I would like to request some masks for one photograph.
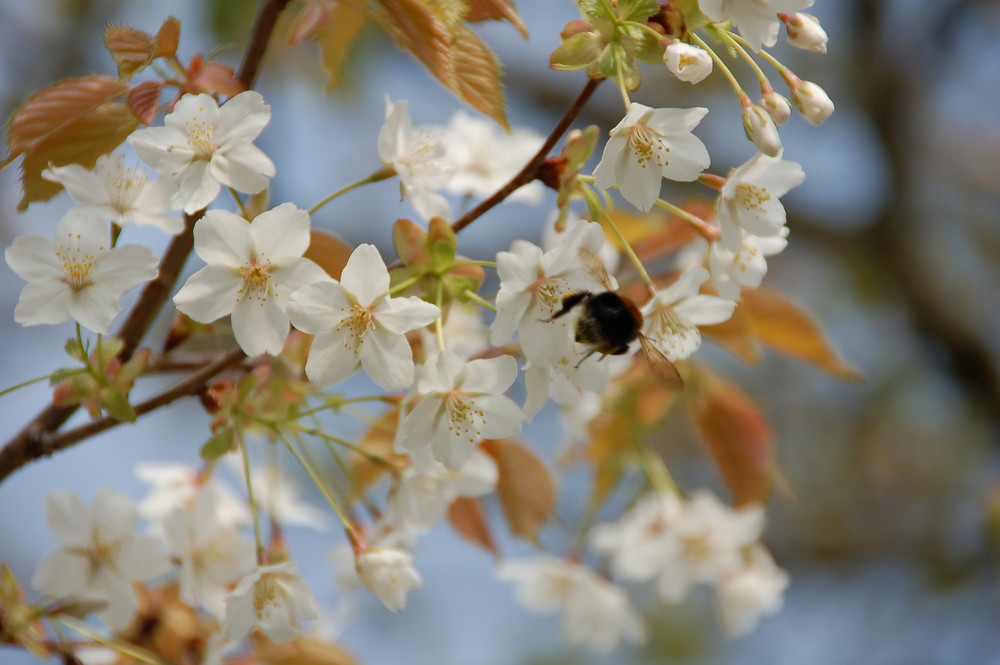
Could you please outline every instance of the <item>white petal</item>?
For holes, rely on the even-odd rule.
[[[56,257],[53,241],[43,236],[36,234],[18,236],[5,251],[5,258],[8,264],[15,273],[24,280],[32,280],[52,278],[61,279],[64,274],[63,268]]]
[[[237,342],[247,355],[252,357],[265,353],[278,356],[284,346],[289,330],[289,322],[287,314],[273,298],[267,298],[263,300],[250,299],[237,302],[231,314],[233,329]]]
[[[413,296],[402,298],[391,298],[376,307],[373,313],[379,324],[391,332],[400,334],[426,326],[433,322],[440,314],[440,308],[417,297]]]
[[[130,244],[116,247],[96,262],[91,272],[91,280],[95,283],[107,283],[112,285],[117,292],[121,294],[138,285],[153,279],[158,275],[158,259],[149,248],[140,245]]]
[[[73,294],[69,302],[68,309],[70,316],[81,325],[96,333],[105,334],[109,333],[110,323],[121,310],[118,300],[121,294],[114,285],[103,286],[93,285]]]
[[[195,250],[199,257],[208,264],[216,264],[233,268],[241,268],[250,259],[251,245],[250,224],[243,218],[231,212],[222,210],[210,210],[197,223],[194,228]]]
[[[614,165],[615,179],[621,194],[627,201],[643,212],[649,211],[653,206],[660,193],[662,185],[662,174],[659,169],[655,169],[644,163],[640,163],[633,152],[629,149],[625,149],[620,152]]]
[[[91,518],[91,512],[78,496],[70,492],[62,490],[54,490],[47,495],[44,501],[44,510],[49,527],[56,539],[63,547],[72,548],[84,548],[90,544],[92,523]]]
[[[106,622],[112,629],[121,630],[127,626],[134,616],[137,608],[137,602],[132,585],[109,568],[101,567],[95,573],[91,581],[90,589],[99,591],[107,596],[109,603],[108,608],[99,613],[100,618]]]
[[[14,321],[23,326],[30,326],[44,324],[57,324],[66,321],[70,316],[70,307],[72,300],[72,291],[62,280],[50,279],[30,282],[22,289],[17,306],[14,311]]]
[[[303,258],[291,258],[271,269],[270,285],[274,294],[282,308],[286,308],[293,294],[306,286],[318,283],[334,283],[331,277],[319,266],[309,259]]]
[[[386,97],[386,110],[385,121],[380,131],[377,141],[377,152],[383,163],[391,164],[395,161],[397,154],[407,143],[412,132],[410,120],[407,110],[407,104],[406,100],[393,103]]]
[[[332,281],[313,283],[296,290],[291,295],[287,309],[292,324],[298,329],[306,333],[316,335],[327,331],[337,326],[345,317],[352,304],[348,301],[340,284]]]
[[[504,355],[496,358],[472,360],[465,364],[464,371],[464,379],[459,387],[465,392],[472,393],[495,394],[501,393],[509,388],[517,377],[517,363],[512,356]]]
[[[415,183],[403,186],[404,196],[410,201],[416,211],[425,219],[430,219],[434,217],[438,217],[448,220],[451,216],[450,205],[445,196],[426,186],[420,186]]]
[[[249,90],[238,94],[229,99],[220,107],[214,137],[217,142],[222,144],[234,139],[243,139],[251,141],[257,137],[269,122],[271,117],[270,107],[265,103],[262,95],[255,91]]]
[[[508,293],[501,291],[497,298],[497,313],[490,327],[490,341],[495,346],[500,346],[510,341],[533,301],[531,293],[524,291],[513,293]]]
[[[210,164],[210,173],[214,179],[239,191],[254,194],[268,186],[268,179],[274,177],[276,170],[272,161],[260,148],[245,140],[237,140],[214,152]]]
[[[348,346],[348,337],[345,333],[331,331],[318,334],[312,342],[307,360],[305,371],[308,379],[321,388],[333,385],[347,378],[355,369],[359,361],[358,349],[354,346]]]
[[[128,139],[139,158],[156,171],[163,174],[174,175],[178,174],[194,160],[194,150],[190,147],[186,133],[176,128],[163,126],[140,129],[134,132]]]
[[[369,306],[378,298],[385,295],[389,291],[390,280],[387,268],[383,260],[375,246],[370,244],[361,244],[352,253],[342,272],[340,283],[345,290],[354,295],[358,303],[364,306]]]
[[[256,623],[256,616],[253,596],[245,592],[238,594],[243,585],[243,581],[225,600],[225,613],[222,624],[222,633],[224,637],[233,640],[238,640],[247,635]]]
[[[659,305],[671,305],[675,303],[698,293],[700,287],[709,277],[708,271],[699,264],[686,269],[673,284],[658,293],[654,299],[647,307]]]
[[[220,183],[211,174],[208,161],[200,160],[195,160],[177,174],[179,189],[170,199],[171,208],[183,210],[186,214],[192,214],[209,205],[218,195],[220,188]]]
[[[172,300],[177,309],[194,320],[203,323],[210,323],[232,312],[239,297],[239,291],[243,285],[243,279],[233,268],[217,265],[209,265],[191,276]]]
[[[606,190],[619,183],[616,170],[622,152],[627,150],[627,138],[623,136],[611,136],[607,142],[600,161],[593,173],[595,184],[599,189]]]
[[[403,390],[413,383],[414,367],[411,348],[405,337],[378,327],[367,334],[360,348],[360,359],[365,372],[373,381],[385,390]]]
[[[249,231],[259,256],[264,256],[273,263],[279,263],[288,259],[302,257],[310,243],[310,219],[307,212],[298,208],[293,203],[284,203],[257,216],[250,225]]]
[[[106,204],[109,199],[109,193],[106,188],[104,180],[93,170],[88,170],[78,164],[69,164],[65,166],[59,167],[52,165],[41,173],[43,178],[61,184],[75,201],[84,205],[99,205]],[[105,155],[98,158],[98,163],[109,158]]]
[[[717,297],[705,295],[695,295],[676,305],[675,310],[697,325],[713,325],[721,323],[729,319],[736,305],[733,301]]]
[[[662,176],[676,181],[685,182],[696,180],[710,164],[710,157],[707,149],[702,141],[692,134],[688,133],[671,137],[669,142],[671,147],[669,163],[662,168]]]
[[[271,642],[278,644],[294,640],[298,635],[298,631],[292,620],[290,608],[284,607],[284,603],[279,603],[279,599],[272,599],[258,608],[258,623],[261,630]]]
[[[158,539],[150,536],[136,535],[123,542],[123,546],[116,560],[116,567],[124,578],[131,581],[144,581],[170,570],[171,564],[163,543]]]
[[[84,553],[73,552],[63,549],[59,549],[46,555],[38,565],[31,580],[31,586],[41,593],[58,598],[78,593],[86,588],[86,581],[89,575],[90,565]]]
[[[524,414],[521,408],[511,399],[503,395],[488,395],[476,399],[476,403],[486,414],[485,420],[481,434],[487,438],[500,438],[514,436],[520,432]]]

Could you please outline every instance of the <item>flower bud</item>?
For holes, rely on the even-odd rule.
[[[823,88],[813,82],[805,81],[800,81],[792,90],[793,103],[799,112],[812,124],[819,125],[826,121],[834,111],[834,104]]]
[[[709,75],[713,68],[713,62],[708,52],[701,48],[679,41],[674,41],[667,46],[664,55],[664,61],[669,71],[680,80],[693,84],[697,84]]]
[[[828,36],[817,18],[811,15],[803,13],[798,13],[783,16],[787,32],[789,43],[798,48],[825,54],[827,49]]]
[[[771,157],[778,157],[782,151],[782,146],[776,125],[770,114],[762,106],[749,104],[744,107],[742,118],[743,127],[748,138],[762,153]]]
[[[786,123],[791,113],[791,109],[789,101],[783,96],[772,89],[766,92],[762,97],[759,105],[766,110],[776,124],[780,125]]]
[[[420,588],[423,582],[420,575],[413,566],[411,556],[406,552],[397,548],[380,548],[367,550],[358,554],[356,560],[356,568],[363,585],[372,593],[391,611],[396,612],[404,608],[406,604],[406,594],[411,590]]]

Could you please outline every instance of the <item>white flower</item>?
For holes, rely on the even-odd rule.
[[[715,22],[731,20],[753,50],[758,51],[764,46],[771,47],[776,43],[780,25],[777,13],[793,13],[812,6],[814,0],[699,0],[700,10]]]
[[[70,318],[95,333],[108,334],[111,321],[121,310],[119,299],[128,290],[158,276],[158,259],[148,248],[138,245],[126,245],[110,248],[108,223],[78,212],[71,211],[58,223],[54,241],[37,234],[19,236],[5,252],[5,259],[14,272],[28,283],[22,291],[14,313],[15,321],[24,326],[60,323]]]
[[[758,153],[744,164],[731,171],[716,203],[717,218],[723,233],[723,242],[730,251],[739,251],[743,238],[740,229],[752,235],[764,237],[779,235],[786,222],[785,210],[778,199],[804,180],[805,175],[799,163],[771,157]]]
[[[172,178],[164,177],[150,182],[147,173],[143,169],[125,167],[123,155],[101,155],[91,171],[77,164],[70,164],[60,167],[52,165],[41,173],[43,178],[61,184],[75,201],[81,204],[78,210],[104,221],[110,221],[120,227],[132,222],[138,225],[154,226],[170,234],[178,234],[184,229],[184,221],[179,215],[171,213],[169,200],[178,187]]]
[[[406,551],[396,548],[382,548],[380,549],[369,549],[359,554],[356,559],[356,568],[362,584],[392,612],[396,612],[405,608],[408,592],[423,587],[423,579],[414,567],[411,555]]]
[[[697,326],[718,324],[728,319],[736,306],[734,302],[718,297],[699,294],[699,287],[710,275],[702,266],[692,266],[684,271],[675,283],[655,295],[642,309],[644,317],[644,335],[671,361],[687,358],[700,348],[701,334]]]
[[[276,522],[285,526],[300,526],[323,532],[329,528],[330,518],[326,511],[302,500],[299,495],[299,485],[294,476],[284,472],[275,464],[259,466],[252,471],[251,478],[255,501],[259,509],[263,510]],[[242,469],[242,464],[233,456],[233,466]]]
[[[510,341],[516,329],[526,357],[534,363],[546,364],[559,361],[573,345],[572,317],[566,316],[553,320],[553,316],[561,310],[564,298],[573,293],[583,291],[602,291],[603,287],[597,279],[589,273],[580,256],[581,248],[597,254],[604,242],[604,233],[598,223],[587,223],[568,228],[560,244],[553,249],[543,253],[540,247],[519,238],[512,243],[510,251],[502,251],[497,254],[497,272],[501,282],[496,299],[497,313],[491,325],[491,341],[496,347]]]
[[[520,431],[523,412],[512,400],[503,394],[517,377],[517,363],[511,356],[465,361],[452,352],[445,350],[433,353],[419,372],[415,385],[416,403],[401,421],[397,432],[396,451],[409,453],[412,461],[419,468],[428,469],[434,459],[453,471],[460,469],[470,457],[480,439],[514,436]]]
[[[152,486],[148,494],[137,506],[137,514],[153,523],[154,532],[162,534],[162,522],[178,508],[188,509],[203,494],[210,494],[216,520],[225,527],[238,527],[249,523],[251,519],[249,511],[243,502],[229,486],[218,480],[217,474],[204,478],[195,467],[184,463],[140,462],[134,469],[135,477]]]
[[[761,618],[776,614],[781,610],[784,600],[784,593],[789,583],[788,574],[777,566],[769,553],[762,545],[755,545],[750,550],[747,561],[740,567],[718,581],[717,588],[717,597],[724,624],[729,634],[736,636],[745,635],[753,630]]]
[[[163,544],[155,538],[134,533],[137,517],[133,502],[125,495],[106,489],[96,493],[91,507],[87,508],[76,495],[65,491],[53,491],[46,497],[44,506],[49,526],[61,547],[45,556],[38,566],[32,579],[32,586],[42,593],[59,598],[83,594],[100,596],[108,601],[108,607],[99,614],[112,629],[123,629],[135,614],[137,603],[132,583],[147,580],[166,571],[170,566]]]
[[[442,330],[446,348],[451,350],[464,359],[470,359],[480,355],[490,348],[489,331],[482,315],[482,307],[471,303],[464,303],[453,300],[446,311]],[[426,327],[419,330],[424,348],[432,348],[437,344],[434,331],[430,328]]]
[[[179,576],[179,598],[191,607],[204,607],[217,616],[222,616],[229,585],[239,579],[254,567],[254,544],[240,537],[233,528],[220,520],[214,493],[201,492],[190,510],[179,507],[166,519],[164,525],[167,542],[172,554],[179,558],[181,565]]]
[[[776,125],[780,125],[786,123],[791,114],[791,107],[788,99],[772,89],[764,93],[758,105],[765,110],[769,114]]]
[[[776,123],[769,110],[759,105],[751,104],[747,99],[742,114],[742,122],[747,138],[763,153],[772,157],[779,157],[782,151],[782,146]]]
[[[525,414],[529,418],[539,411],[550,397],[559,405],[571,405],[580,400],[585,393],[603,394],[608,382],[610,365],[600,356],[593,355],[581,362],[589,351],[585,346],[574,342],[568,348],[568,352],[559,360],[553,363],[544,364],[529,362],[524,369],[524,376],[526,395],[524,407]]]
[[[542,555],[518,561],[503,561],[497,569],[498,579],[516,584],[516,599],[526,610],[541,614],[561,613],[562,617],[562,629],[567,642],[574,646],[585,646],[601,653],[608,653],[620,642],[641,642],[645,636],[640,617],[630,605],[623,589],[596,575],[588,568],[569,560],[547,555]]]
[[[792,100],[797,110],[811,123],[815,125],[823,124],[835,111],[833,102],[823,88],[811,81],[800,81],[792,88]]]
[[[514,128],[510,133],[502,132],[496,122],[488,119],[474,117],[460,110],[452,115],[447,128],[447,160],[456,170],[446,186],[446,191],[463,196],[490,196],[503,186],[526,165],[542,145],[545,138],[533,130],[524,128]],[[543,186],[540,182],[534,181],[514,191],[505,201],[538,204],[543,196]]]
[[[430,469],[422,470],[412,466],[405,469],[389,497],[389,507],[401,527],[411,533],[418,533],[428,530],[444,519],[449,505],[458,497],[478,497],[494,492],[498,479],[498,469],[494,459],[477,448],[459,470],[451,471],[440,464],[434,464]]]
[[[697,84],[708,76],[713,71],[713,62],[709,53],[702,48],[680,41],[672,41],[665,50],[664,60],[670,73],[679,79],[691,84]]]
[[[293,293],[288,309],[292,324],[300,330],[316,336],[311,345],[305,371],[310,380],[320,386],[329,386],[341,381],[351,374],[360,362],[364,370],[375,383],[387,390],[402,390],[413,382],[414,368],[411,348],[405,336],[406,332],[426,326],[440,315],[439,308],[416,297],[389,297],[390,276],[377,248],[369,244],[362,244],[354,250],[342,272],[340,281],[323,281],[305,287]]]
[[[663,178],[679,181],[693,181],[710,165],[710,159],[706,147],[692,132],[709,110],[705,108],[678,109],[670,108],[656,109],[634,102],[629,106],[626,116],[611,132],[600,162],[594,172],[596,186],[604,190],[616,185],[624,198],[642,211],[650,210],[659,195]]]
[[[629,580],[642,581],[655,577],[663,571],[666,556],[675,550],[673,530],[683,515],[683,504],[674,493],[656,493],[645,496],[615,522],[599,524],[591,531],[591,545],[596,550],[610,556],[612,570],[616,576]]]
[[[310,242],[308,214],[288,202],[258,215],[251,224],[236,214],[221,210],[211,210],[194,226],[195,251],[208,265],[190,277],[172,300],[179,310],[200,323],[209,323],[228,314],[232,314],[232,325],[237,343],[250,357],[265,353],[276,355],[281,351],[289,330],[289,321],[286,307],[293,292],[307,284],[330,279],[322,269],[311,261],[302,257]]]
[[[298,636],[299,632],[295,625],[296,619],[314,620],[317,615],[315,603],[310,589],[299,576],[292,561],[259,567],[242,579],[225,600],[225,614],[222,624],[222,635],[231,640],[240,639],[248,634],[255,626],[259,626],[268,639],[275,643],[287,642]]]
[[[699,491],[692,494],[684,506],[683,514],[670,531],[673,545],[663,556],[658,588],[661,597],[668,602],[679,602],[695,583],[714,584],[740,567],[743,560],[743,550],[757,543],[764,528],[764,510],[758,505],[734,509],[722,503],[712,494],[706,491]]]
[[[789,43],[795,47],[824,54],[827,52],[828,35],[816,17],[805,13],[796,13],[784,18]]]
[[[709,255],[709,265],[713,282],[720,297],[735,301],[740,299],[741,287],[758,288],[767,270],[766,257],[780,253],[787,245],[788,227],[782,227],[778,235],[766,237],[753,236],[737,228],[737,232],[743,235],[739,249],[735,252],[728,248],[725,242],[713,242]]]
[[[441,136],[432,135],[427,129],[415,134],[408,114],[406,101],[392,102],[387,97],[385,122],[378,137],[377,148],[379,157],[384,164],[393,168],[399,177],[402,196],[409,199],[414,208],[426,219],[437,216],[446,219],[450,218],[450,207],[445,197],[436,191],[446,185],[455,167],[446,160],[447,149]]]
[[[140,128],[128,138],[139,157],[159,173],[167,174],[177,179],[179,188],[170,199],[171,207],[191,214],[205,207],[215,199],[222,184],[253,195],[264,189],[275,172],[274,163],[253,142],[270,120],[270,107],[264,103],[263,97],[255,91],[246,91],[234,96],[221,106],[208,94],[186,94],[179,99],[171,112],[164,117],[164,127]]]

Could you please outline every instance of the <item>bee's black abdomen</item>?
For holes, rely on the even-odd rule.
[[[640,321],[632,310],[620,296],[613,292],[605,292],[591,296],[583,304],[586,310],[577,323],[576,338],[578,342],[594,345],[601,353],[619,355],[627,351],[629,343],[637,338],[640,326]]]

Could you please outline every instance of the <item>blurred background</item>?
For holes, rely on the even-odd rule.
[[[705,359],[752,395],[776,428],[776,458],[794,492],[773,499],[765,542],[792,579],[784,610],[745,639],[725,637],[708,592],[669,609],[641,589],[630,589],[650,625],[650,643],[639,649],[621,648],[608,658],[564,650],[556,619],[531,616],[516,608],[511,591],[492,578],[493,560],[441,527],[422,540],[416,557],[426,588],[411,595],[409,610],[393,616],[372,598],[360,598],[346,627],[337,625],[344,612],[327,557],[340,535],[291,529],[290,546],[341,641],[363,663],[565,664],[569,663],[1000,665],[996,544],[1000,529],[1000,5],[990,0],[819,0],[812,10],[831,36],[828,56],[797,51],[780,42],[774,53],[802,78],[819,82],[836,102],[836,114],[817,128],[795,115],[781,131],[786,157],[804,165],[807,181],[785,198],[791,232],[789,249],[771,262],[766,284],[788,292],[814,312],[841,353],[866,374],[864,383],[846,383],[773,353],[748,368],[717,347],[706,345]],[[280,29],[257,86],[273,108],[273,120],[258,142],[278,166],[271,199],[307,207],[338,187],[378,168],[375,144],[385,97],[408,99],[415,124],[444,124],[460,104],[386,38],[369,28],[354,49],[355,69],[327,96],[314,47],[286,48]],[[66,76],[114,72],[99,37],[108,23],[125,23],[153,33],[168,13],[182,19],[181,57],[225,45],[220,58],[236,66],[256,3],[245,0],[0,1],[0,110],[5,116],[32,91]],[[139,497],[146,490],[132,475],[133,464],[146,458],[192,462],[207,434],[201,408],[187,403],[25,468],[0,485],[0,557],[27,583],[39,558],[54,546],[40,506],[49,489],[70,488],[88,500],[99,487],[111,486]],[[563,25],[578,16],[571,1],[519,2],[533,37],[525,43],[507,23],[478,29],[505,63],[511,124],[546,133],[585,81],[581,73],[548,70],[547,60]],[[741,131],[738,106],[718,74],[695,88],[676,82],[661,68],[649,72],[634,99],[652,106],[708,106],[712,111],[697,131],[713,155],[713,172],[722,174],[754,153]],[[61,348],[71,326],[19,328],[11,315],[23,282],[0,264],[0,388],[65,366]],[[391,222],[414,211],[398,202],[395,182],[383,182],[346,195],[314,218],[352,244],[373,242],[389,252]],[[517,237],[536,239],[555,199],[550,192],[544,207],[500,206],[463,233],[462,254],[485,259]],[[5,246],[24,232],[50,233],[70,201],[64,195],[19,215],[16,166],[0,172],[0,242]],[[683,489],[722,485],[681,418],[660,443]],[[0,439],[7,440],[49,399],[41,384],[0,398]],[[577,124],[611,127],[621,118],[621,101],[611,85],[603,85]],[[525,438],[547,452],[557,448],[559,423],[548,411],[527,429]],[[580,495],[568,485],[558,513],[572,516]],[[20,651],[0,647],[2,663],[32,662]],[[131,236],[161,250],[162,233]],[[504,542],[505,554],[528,553],[527,546]],[[150,336],[158,345],[164,324]]]

